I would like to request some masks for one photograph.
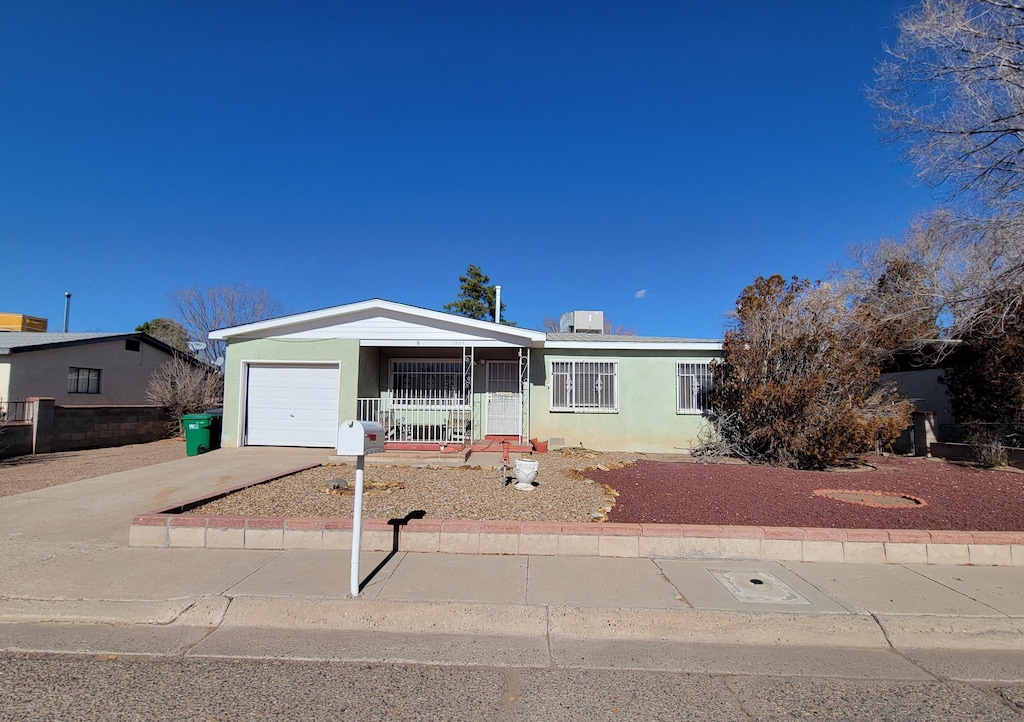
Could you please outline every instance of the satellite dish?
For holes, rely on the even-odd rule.
[[[207,349],[207,344],[203,342],[188,342],[188,347],[190,351],[197,352]]]

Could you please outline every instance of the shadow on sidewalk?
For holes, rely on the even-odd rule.
[[[401,527],[407,525],[411,519],[423,519],[427,513],[423,510],[415,510],[410,512],[404,518],[396,519],[398,518],[389,519],[387,523],[393,527],[393,537],[392,548],[385,558],[368,574],[364,580],[360,582],[359,591],[362,592],[365,588],[379,572],[383,569],[399,550],[400,531]]]

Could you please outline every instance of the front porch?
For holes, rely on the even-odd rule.
[[[522,453],[533,449],[529,439],[529,348],[516,349],[514,357],[507,349],[479,349],[466,346],[458,356],[449,349],[361,348],[361,369],[377,368],[377,389],[368,388],[367,379],[361,374],[357,411],[358,420],[377,422],[385,428],[385,448],[394,451],[432,451],[444,453],[509,451]]]

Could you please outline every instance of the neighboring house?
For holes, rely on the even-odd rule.
[[[934,360],[940,350],[955,347],[957,342],[933,341],[923,351],[911,350],[897,351],[883,370],[880,381],[893,383],[900,394],[913,402],[917,412],[928,412],[934,415],[933,423],[937,430],[953,427],[957,423],[951,410],[947,388],[941,380],[945,371],[944,362],[948,359],[948,355],[941,356],[943,360],[938,362]],[[943,347],[939,344],[949,344]]]
[[[0,402],[22,401],[30,397],[51,397],[57,406],[104,406],[147,405],[145,394],[150,378],[159,366],[172,358],[174,351],[167,345],[145,334],[0,332]]]
[[[351,417],[384,424],[389,448],[456,448],[487,439],[546,440],[556,447],[582,445],[592,449],[667,452],[693,447],[705,422],[702,417],[712,362],[722,354],[720,341],[570,333],[547,334],[376,299],[214,331],[209,338],[228,343],[225,371],[225,401],[222,446],[252,445],[334,447],[339,423]]]

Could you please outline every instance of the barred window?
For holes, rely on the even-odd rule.
[[[68,373],[68,393],[79,393],[96,394],[100,393],[100,370],[96,369],[71,367]]]
[[[609,413],[618,411],[618,386],[617,361],[552,361],[550,411],[568,411],[578,413]]]
[[[465,387],[462,360],[391,360],[391,392],[393,405],[413,407],[463,406],[468,404]]]
[[[685,363],[679,362],[677,366],[677,414],[694,414],[701,413],[709,409],[707,394],[712,384],[712,375],[710,363]]]

